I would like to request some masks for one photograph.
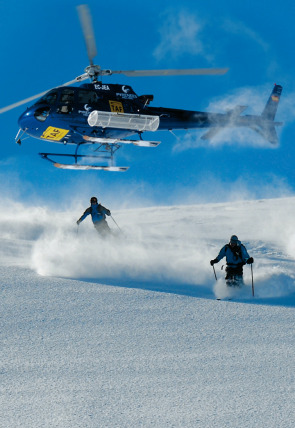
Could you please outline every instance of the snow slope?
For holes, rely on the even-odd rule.
[[[116,238],[101,242],[94,232],[90,221],[86,220],[77,230],[75,221],[81,214],[81,209],[58,212],[42,207],[25,206],[6,200],[1,201],[0,227],[1,317],[1,427],[45,428],[102,427],[198,427],[202,428],[247,427],[294,427],[294,376],[295,358],[294,351],[295,263],[294,259],[295,235],[294,213],[295,198],[187,206],[157,207],[111,212],[122,231]],[[255,298],[251,297],[251,269],[245,266],[245,287],[230,301],[217,301],[216,297],[228,295],[223,280],[222,262],[216,265],[217,283],[209,262],[233,233],[237,234],[255,260],[254,269]],[[121,232],[110,218],[108,223],[117,233]]]

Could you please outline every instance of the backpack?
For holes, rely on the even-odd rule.
[[[234,249],[228,244],[226,244],[225,252],[229,249],[233,254],[235,259],[238,260],[238,258],[241,258],[243,261],[242,252],[242,245],[245,248],[243,244],[241,244]]]

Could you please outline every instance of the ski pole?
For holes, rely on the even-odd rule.
[[[217,278],[215,268],[213,264],[212,266],[214,273],[214,275],[217,282]]]
[[[114,222],[120,231],[122,232],[122,230],[112,216],[111,214],[111,217]]]
[[[252,283],[252,295],[254,298],[254,286],[253,273],[252,262],[251,264],[251,269]]]

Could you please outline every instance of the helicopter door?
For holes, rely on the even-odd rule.
[[[96,92],[91,90],[86,90],[80,89],[78,92],[78,112],[83,114],[84,116],[88,116],[90,112],[96,109],[97,109],[97,105],[99,98]]]
[[[59,107],[57,110],[58,113],[63,114],[68,114],[72,112],[73,110],[74,105],[74,101],[75,93],[73,89],[67,88],[62,91],[59,103]]]

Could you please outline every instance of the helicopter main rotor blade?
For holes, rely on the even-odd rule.
[[[230,69],[226,68],[205,68],[203,69],[177,69],[155,70],[131,70],[115,71],[111,71],[111,74],[123,74],[127,76],[133,77],[144,76],[162,76],[185,75],[222,75],[226,73]],[[110,70],[106,70],[106,72],[110,72]]]
[[[97,51],[96,46],[94,33],[92,24],[92,20],[90,11],[87,5],[78,5],[77,8],[80,21],[85,41],[90,65],[93,65],[93,58],[97,55]]]
[[[5,107],[1,108],[0,109],[0,114],[1,114],[8,111],[30,102],[36,99],[41,97],[51,90],[56,88],[52,88],[35,95],[17,102]],[[88,74],[86,73],[64,84],[59,86],[59,87],[68,86],[74,83],[82,81],[89,78]]]

